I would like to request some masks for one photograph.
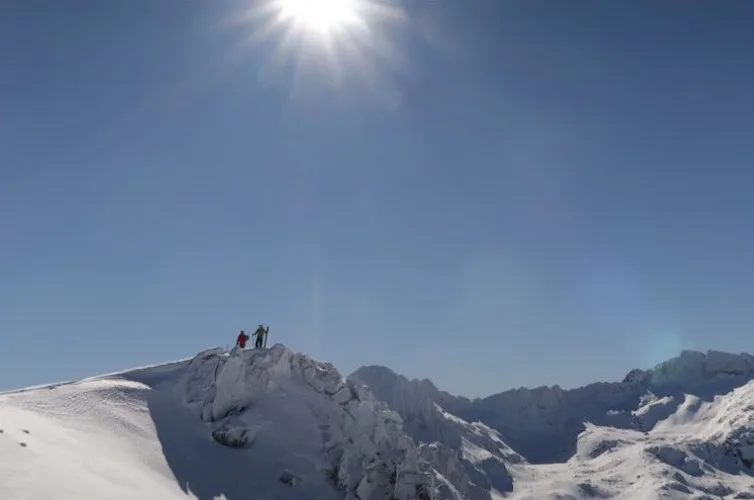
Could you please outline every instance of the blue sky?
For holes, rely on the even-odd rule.
[[[139,0],[127,2],[10,0],[0,6],[0,390],[62,380],[191,356],[201,349],[233,342],[238,329],[270,324],[270,340],[334,363],[346,374],[363,364],[383,364],[409,376],[429,377],[446,390],[476,397],[512,387],[558,383],[565,387],[620,378],[632,367],[646,367],[686,348],[754,352],[754,220],[754,30],[754,4],[747,2],[452,2],[448,0],[393,2],[393,16],[367,17],[372,35],[347,30],[331,37],[329,48],[305,30],[261,37],[270,19],[239,15],[255,3]]]

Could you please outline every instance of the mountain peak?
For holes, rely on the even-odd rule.
[[[349,380],[365,385],[382,400],[387,402],[391,408],[398,409],[405,416],[427,415],[432,413],[434,402],[440,392],[430,380],[409,379],[402,375],[397,374],[388,368],[373,365],[359,368],[349,376]]]
[[[395,499],[414,500],[426,487],[419,465],[418,451],[412,440],[404,433],[402,419],[383,402],[376,400],[366,388],[343,378],[332,364],[318,362],[302,354],[295,353],[280,343],[269,349],[240,350],[234,349],[227,353],[214,350],[200,354],[189,363],[184,385],[187,402],[203,420],[215,428],[212,435],[220,444],[245,447],[254,443],[257,435],[265,429],[279,425],[286,437],[278,436],[277,447],[289,442],[291,455],[300,454],[306,443],[311,443],[312,454],[323,450],[331,480],[336,488],[346,492],[346,499],[377,500]],[[260,417],[267,411],[266,423],[260,424]]]
[[[389,368],[378,365],[361,366],[348,377],[355,380],[368,380],[370,387],[374,390],[384,385],[393,386],[397,384],[403,387],[411,386],[417,393],[425,393],[434,395],[440,392],[433,382],[426,378],[420,379],[416,378],[410,379],[403,375],[398,374]]]
[[[711,350],[704,352],[692,350],[683,350],[678,356],[660,363],[647,371],[634,370],[629,373],[623,381],[633,380],[631,381],[641,380],[649,383],[654,387],[660,388],[670,386],[687,386],[711,381],[717,379],[735,377],[744,377],[754,375],[754,357],[744,353],[737,354]]]
[[[209,348],[189,360],[0,396],[0,455],[14,465],[9,468],[0,467],[0,498],[107,498],[181,498],[242,500],[251,497],[269,499],[319,498],[323,500],[413,500],[427,497],[426,473],[420,469],[419,449],[403,429],[402,418],[364,388],[343,378],[332,364],[318,362],[279,343],[268,349]],[[47,473],[43,481],[35,473],[40,467]],[[62,457],[76,456],[73,462]]]

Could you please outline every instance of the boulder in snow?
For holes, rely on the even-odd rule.
[[[245,448],[252,445],[255,437],[255,433],[242,423],[225,422],[212,432],[213,439],[220,444],[232,448]]]

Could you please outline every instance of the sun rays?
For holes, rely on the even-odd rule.
[[[404,20],[404,11],[395,3],[388,0],[258,0],[249,3],[244,12],[235,15],[230,22],[243,30],[244,38],[233,57],[239,62],[252,53],[257,57],[256,70],[260,79],[267,80],[274,77],[277,85],[287,85],[292,99],[324,83],[331,88],[343,86],[346,81],[364,88],[379,100],[384,100],[392,91],[390,79],[403,66],[403,60],[389,33],[395,27]]]
[[[330,35],[336,31],[363,21],[358,10],[360,0],[279,0],[280,16],[283,21],[291,21],[303,28],[313,30],[324,35]]]

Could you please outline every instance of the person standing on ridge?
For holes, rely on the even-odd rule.
[[[237,338],[237,343],[236,345],[242,349],[244,349],[246,344],[246,342],[251,338],[242,330],[241,330]]]
[[[259,325],[254,334],[252,334],[256,336],[255,348],[262,348],[266,342],[265,343],[266,337],[270,327],[264,327],[261,325]]]

